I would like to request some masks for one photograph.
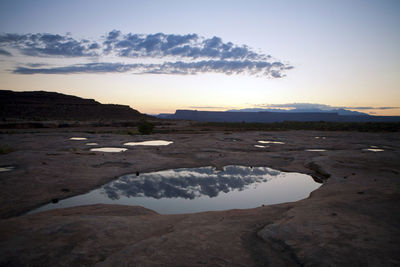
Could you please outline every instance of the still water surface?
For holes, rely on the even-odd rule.
[[[90,149],[90,151],[99,152],[112,152],[114,153],[119,152],[123,152],[127,150],[126,148],[112,147],[102,147],[98,148],[94,148]]]
[[[165,146],[170,144],[174,142],[170,141],[160,140],[152,140],[150,141],[136,142],[132,142],[124,143],[124,145],[129,146]]]
[[[286,144],[284,142],[278,141],[270,141],[260,140],[257,142],[264,144]]]
[[[0,172],[4,172],[11,171],[16,167],[12,166],[3,166],[1,167],[0,168]]]
[[[308,175],[297,173],[287,173],[264,167],[231,166],[225,166],[222,170],[217,170],[213,167],[189,168],[174,169],[136,175],[132,174],[122,176],[118,179],[88,193],[62,200],[55,204],[51,203],[30,212],[31,213],[58,208],[63,208],[75,206],[101,203],[110,204],[137,205],[151,209],[162,214],[174,214],[216,210],[253,208],[258,206],[295,201],[308,197],[310,193],[322,184],[317,183]]]

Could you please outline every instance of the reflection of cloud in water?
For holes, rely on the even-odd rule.
[[[190,168],[186,168],[147,173],[137,176],[133,174],[121,176],[118,180],[105,185],[103,189],[106,195],[111,199],[118,199],[122,196],[131,197],[138,197],[142,196],[156,198],[179,198],[192,199],[202,196],[216,197],[221,191],[226,193],[235,190],[245,190],[249,185],[259,183],[266,182],[281,173],[278,171],[265,167],[226,166],[221,172],[212,167]]]

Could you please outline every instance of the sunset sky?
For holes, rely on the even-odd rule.
[[[124,104],[148,114],[172,112],[178,109],[220,110],[260,107],[274,107],[293,108],[310,104],[324,104],[326,108],[341,107],[377,115],[400,115],[400,0],[326,1],[322,0],[288,1],[127,1],[40,1],[1,0],[0,8],[0,89],[23,91],[43,90],[70,94],[85,98],[93,98],[102,103]]]

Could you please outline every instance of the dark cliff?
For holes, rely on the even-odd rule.
[[[147,116],[142,114],[136,110],[124,105],[102,104],[92,99],[85,99],[74,96],[51,92],[40,91],[22,92],[17,92],[6,90],[0,90],[0,119],[7,119],[36,120],[123,120],[136,120]]]

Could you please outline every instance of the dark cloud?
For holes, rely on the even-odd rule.
[[[270,57],[265,55],[255,53],[248,47],[244,45],[242,46],[234,45],[232,42],[224,43],[221,38],[217,37],[206,39],[195,34],[180,35],[159,33],[146,35],[142,34],[130,34],[123,35],[118,31],[111,31],[103,43],[106,47],[107,52],[113,51],[118,55],[122,57],[130,57],[134,58],[141,57],[165,57],[170,56],[196,59],[200,58],[217,59],[239,59],[264,60]]]
[[[6,34],[0,35],[0,46],[5,46],[15,48],[22,52],[24,55],[33,56],[51,56],[74,57],[94,56],[98,56],[98,53],[91,51],[96,48],[100,48],[100,45],[94,42],[89,42],[86,40],[76,40],[69,36],[56,34],[44,34],[38,33],[36,34]]]
[[[278,67],[274,66],[267,62],[259,61],[251,61],[247,60],[243,61],[217,60],[201,60],[203,61],[187,62],[178,61],[176,62],[167,62],[156,66],[151,70],[147,71],[143,71],[143,73],[151,73],[153,72],[165,74],[181,74],[185,75],[189,74],[206,73],[224,73],[229,75],[234,74],[247,73],[245,74],[255,75],[259,74],[259,75],[275,77],[273,73],[280,73],[286,69],[283,67]]]
[[[278,61],[273,61],[269,55],[254,52],[251,48],[245,45],[237,45],[230,42],[224,42],[220,37],[205,38],[195,34],[180,35],[159,33],[153,34],[123,34],[116,29],[103,36],[101,42],[96,42],[84,39],[74,39],[69,34],[65,35],[43,33],[31,34],[4,34],[0,35],[0,54],[7,55],[8,52],[1,47],[7,47],[15,49],[26,55],[40,57],[92,57],[97,60],[106,55],[117,57],[125,61],[129,58],[142,59],[166,59],[164,63],[153,64],[149,63],[124,64],[120,63],[103,63],[77,64],[68,66],[41,68],[31,65],[20,66],[12,71],[17,74],[59,74],[82,73],[98,73],[131,72],[135,74],[170,74],[191,75],[199,73],[222,73],[230,75],[244,73],[250,75],[257,75],[272,78],[280,78],[285,76],[285,71],[294,67]]]
[[[12,56],[12,54],[6,50],[0,48],[0,55],[7,56]]]

